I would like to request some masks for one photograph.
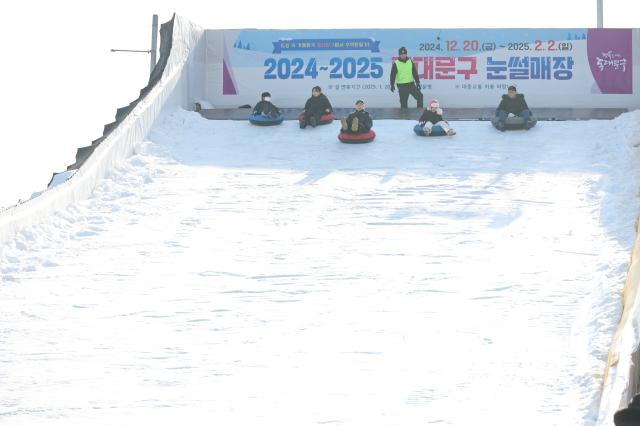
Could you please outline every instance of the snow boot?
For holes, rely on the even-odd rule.
[[[351,131],[355,133],[358,131],[358,127],[359,121],[357,117],[352,118]]]
[[[346,132],[348,128],[348,126],[346,118],[342,118],[341,121],[341,130],[342,132]]]

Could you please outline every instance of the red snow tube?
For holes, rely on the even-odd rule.
[[[344,143],[356,144],[361,143],[367,143],[373,141],[376,135],[374,131],[372,130],[365,133],[356,134],[341,132],[338,136],[339,140]]]
[[[336,119],[336,116],[332,113],[327,113],[329,114],[325,114],[320,117],[320,121],[316,124],[321,125],[328,124],[332,122]],[[298,116],[298,120],[303,122],[304,118],[304,114],[303,113]]]

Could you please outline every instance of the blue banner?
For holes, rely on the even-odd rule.
[[[351,51],[364,50],[372,52],[380,52],[379,47],[380,41],[375,41],[371,39],[359,38],[354,38],[350,39],[303,39],[281,40],[273,42],[273,52],[278,54],[287,51]]]
[[[277,106],[303,106],[313,87],[319,86],[335,106],[352,106],[356,99],[364,99],[370,107],[387,107],[399,105],[399,95],[392,78],[392,72],[400,47],[405,47],[415,71],[415,81],[425,97],[438,98],[445,106],[466,107],[485,107],[497,105],[509,86],[515,85],[520,93],[525,94],[530,106],[554,107],[579,104],[618,107],[624,104],[617,98],[602,95],[629,95],[627,103],[635,105],[633,61],[638,49],[633,43],[635,33],[627,29],[596,30],[583,28],[557,29],[350,29],[260,30],[250,29],[210,31],[210,57],[214,61],[210,68],[212,86],[217,94],[211,97],[212,103],[226,106],[253,104],[262,91],[269,91]]]

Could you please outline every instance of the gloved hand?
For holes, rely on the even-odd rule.
[[[390,90],[392,91],[390,92],[395,92],[395,85],[391,85]]]
[[[512,118],[510,117],[515,117],[515,114],[511,113],[510,114],[509,112],[508,117]]]
[[[417,88],[420,92],[421,89],[421,86],[419,81],[416,81],[415,83]]]

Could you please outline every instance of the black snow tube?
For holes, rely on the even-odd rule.
[[[505,130],[516,130],[525,129],[525,118],[517,116],[515,117],[508,117],[505,121]],[[496,129],[501,130],[498,126],[499,118],[495,116],[492,120],[492,124]],[[537,119],[531,117],[531,121],[532,123],[530,128],[534,127],[537,123]]]

